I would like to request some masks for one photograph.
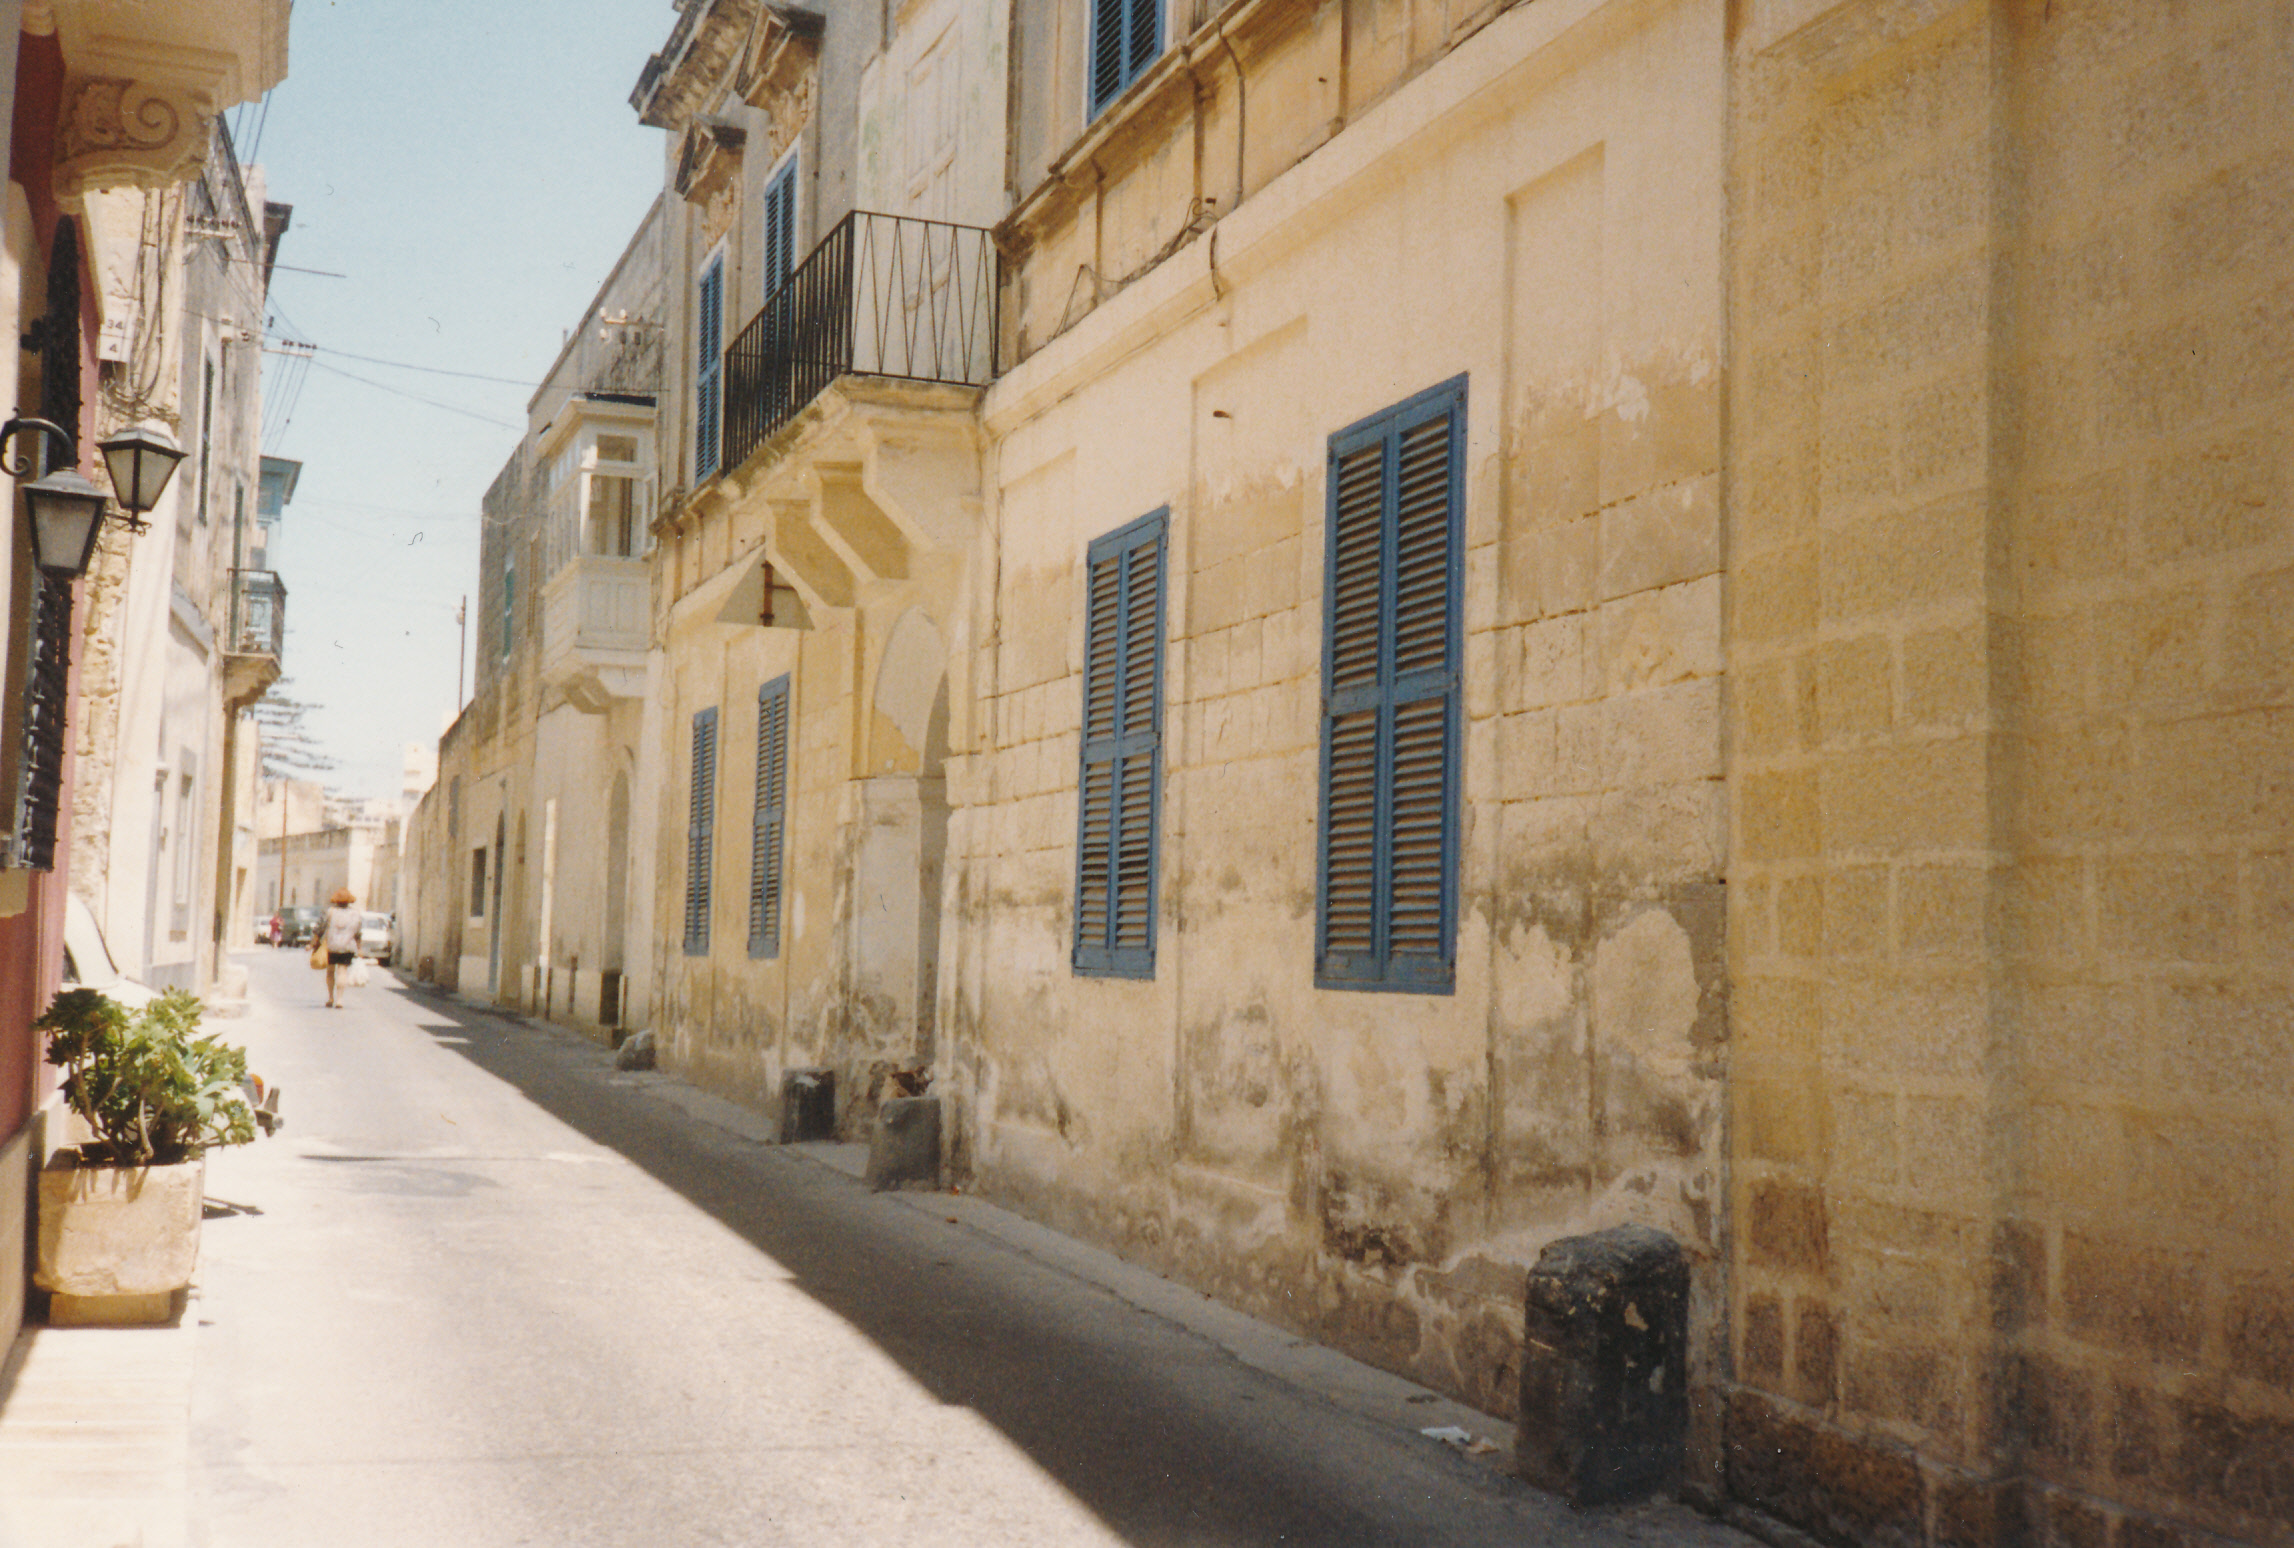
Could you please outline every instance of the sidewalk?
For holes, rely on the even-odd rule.
[[[0,1374],[0,1548],[180,1548],[187,1542],[189,1414],[198,1303],[195,1296],[180,1325],[148,1328],[51,1328],[28,1325]]]

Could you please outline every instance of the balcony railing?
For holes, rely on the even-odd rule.
[[[727,348],[724,360],[723,467],[735,467],[841,374],[862,374],[983,386],[993,378],[997,318],[997,255],[988,230],[870,212],[855,212],[838,223]]]
[[[277,573],[266,570],[234,569],[233,580],[230,652],[237,654],[283,657],[284,619],[287,591]]]

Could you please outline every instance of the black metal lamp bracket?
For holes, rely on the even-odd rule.
[[[19,479],[31,476],[34,467],[30,454],[19,451],[13,459],[5,458],[7,441],[22,430],[35,430],[52,437],[60,444],[68,461],[76,450],[76,439],[61,427],[48,420],[19,416],[0,424],[0,465],[12,476]]]

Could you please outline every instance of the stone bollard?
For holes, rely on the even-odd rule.
[[[1670,1488],[1679,1477],[1689,1416],[1686,1385],[1688,1265],[1681,1246],[1666,1234],[1639,1225],[1626,1225],[1549,1244],[1528,1277],[1521,1408],[1517,1428],[1516,1467],[1524,1477],[1582,1507],[1629,1501]]]
[[[656,1046],[653,1033],[648,1029],[630,1035],[615,1046],[615,1069],[625,1071],[653,1070],[657,1067]]]
[[[833,1069],[825,1067],[789,1069],[783,1076],[779,1142],[790,1144],[834,1139],[836,1123],[835,1078]]]
[[[871,1139],[866,1179],[872,1189],[881,1191],[919,1182],[936,1189],[939,1181],[940,1143],[940,1103],[933,1097],[890,1098],[882,1103]]]

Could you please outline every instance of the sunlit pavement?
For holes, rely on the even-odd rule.
[[[491,1014],[401,984],[390,974],[331,1012],[300,953],[255,952],[245,1018],[221,1024],[283,1090],[287,1127],[278,1138],[211,1157],[201,1281],[191,1317],[174,1333],[94,1335],[189,1348],[188,1445],[150,1451],[152,1483],[136,1496],[140,1537],[119,1530],[120,1510],[76,1536],[0,1537],[40,1548],[187,1542],[209,1548],[493,1548],[493,1545],[1303,1543],[1742,1544],[1748,1541],[1674,1506],[1579,1516],[1502,1472],[1502,1456],[1467,1458],[1419,1431],[1452,1423],[1505,1444],[1504,1427],[967,1197],[871,1194],[853,1177],[850,1147],[774,1148],[756,1116],[664,1076],[612,1072],[609,1056],[570,1033]],[[20,1385],[0,1412],[0,1481],[29,1455],[9,1431],[20,1399],[56,1388]],[[65,1532],[66,1500],[40,1520],[42,1532]]]

